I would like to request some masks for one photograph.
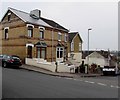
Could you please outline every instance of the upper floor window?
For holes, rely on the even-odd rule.
[[[33,27],[32,26],[28,26],[28,37],[33,37]]]
[[[44,39],[44,31],[42,30],[40,30],[40,39]]]
[[[58,33],[58,41],[61,41],[62,39],[62,35],[59,31]]]
[[[11,13],[8,13],[8,21],[10,22],[11,17]]]
[[[82,50],[81,43],[79,43],[79,51],[81,51]]]
[[[3,38],[8,39],[8,29],[10,28],[5,28],[4,31],[4,35],[5,37]]]
[[[33,31],[34,25],[31,24],[27,24],[26,26],[28,30],[28,37],[33,37]]]
[[[72,40],[71,45],[71,51],[74,51],[74,42]]]
[[[68,38],[67,34],[65,34],[65,38],[64,36],[65,42],[67,42]]]
[[[40,28],[40,39],[44,39],[44,31],[45,29],[41,27]]]

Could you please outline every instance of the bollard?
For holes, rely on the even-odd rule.
[[[57,72],[58,67],[58,63],[56,61],[55,63],[56,67],[55,72]]]

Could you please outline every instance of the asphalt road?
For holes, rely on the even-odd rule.
[[[51,76],[35,72],[22,69],[3,68],[2,71],[2,83],[3,81],[2,88],[2,97],[5,98],[118,98],[118,92],[117,77],[110,77],[84,78],[75,79],[59,77]]]

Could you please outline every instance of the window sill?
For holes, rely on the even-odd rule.
[[[27,36],[27,40],[28,39],[34,38],[32,37]]]
[[[40,40],[44,41],[45,40],[40,38]]]
[[[60,42],[62,40],[57,40]]]
[[[5,39],[3,40],[9,40],[9,38]]]
[[[11,19],[10,21],[7,22],[11,23]]]

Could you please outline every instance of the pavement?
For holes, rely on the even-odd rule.
[[[101,74],[97,74],[87,73],[89,74],[81,73],[71,73],[73,72],[69,73],[67,73],[63,72],[65,73],[61,72],[52,72],[48,70],[41,68],[29,65],[24,64],[24,65],[21,66],[21,68],[31,71],[39,72],[40,73],[48,75],[62,77],[73,78],[86,77],[99,77],[103,75]]]

